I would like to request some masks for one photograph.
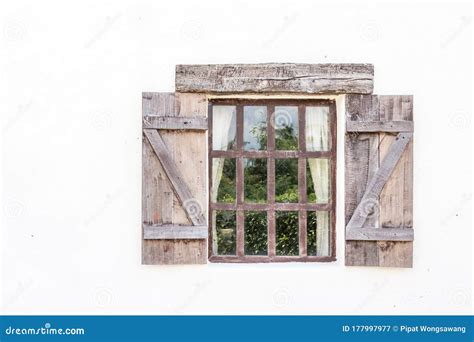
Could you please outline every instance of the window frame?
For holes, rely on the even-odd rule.
[[[327,99],[302,99],[296,98],[268,99],[222,98],[208,100],[208,190],[210,195],[212,186],[212,158],[236,158],[236,203],[212,203],[208,195],[209,223],[208,258],[209,262],[224,263],[258,263],[281,262],[328,262],[336,260],[336,175],[337,149],[337,117],[335,100]],[[329,158],[330,172],[330,202],[325,204],[307,203],[306,174],[306,158]],[[212,109],[214,105],[236,105],[236,150],[216,151],[212,149],[213,118]],[[305,106],[329,106],[330,151],[306,151],[306,119]],[[298,150],[284,151],[275,150],[275,127],[270,123],[273,118],[275,106],[298,106]],[[267,106],[267,145],[265,151],[243,150],[243,110],[244,106]],[[236,211],[236,255],[213,255],[213,243],[212,214],[214,210],[221,210]],[[267,158],[267,203],[244,203],[244,158]],[[275,203],[275,159],[294,158],[298,160],[298,203]],[[244,248],[244,211],[267,211],[267,239],[268,255],[245,255]],[[299,256],[282,256],[276,255],[276,226],[275,211],[298,211],[298,246]],[[319,211],[329,211],[329,256],[307,256],[307,211]]]

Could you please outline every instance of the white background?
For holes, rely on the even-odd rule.
[[[472,14],[470,5],[436,5],[411,2],[394,5],[303,1],[239,1],[232,2],[190,1],[14,1],[3,1],[0,10],[1,106],[3,157],[1,256],[2,313],[15,314],[263,314],[469,314],[472,307],[472,119]],[[174,66],[180,63],[252,63],[257,62],[358,62],[375,64],[375,94],[413,94],[415,99],[414,268],[410,269],[344,267],[343,262],[343,167],[338,173],[337,263],[307,264],[164,266],[142,266],[140,253],[141,157],[141,91],[174,91]],[[338,165],[343,166],[342,134],[338,135]],[[343,132],[343,118],[339,115],[339,132]]]

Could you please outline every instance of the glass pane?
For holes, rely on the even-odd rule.
[[[236,159],[222,158],[213,158],[212,163],[212,178],[211,201],[215,203],[216,202],[227,203],[235,203],[236,195],[236,185],[235,181],[236,177]]]
[[[244,106],[243,112],[244,114],[244,140],[243,144],[244,150],[265,150],[267,145],[267,108],[264,106]]]
[[[267,255],[267,213],[262,211],[249,211],[245,213],[244,233],[245,243],[245,255]]]
[[[298,228],[298,211],[278,211],[275,213],[276,225],[276,255],[297,256],[299,255],[299,251]]]
[[[215,241],[217,246],[217,255],[236,255],[236,211],[213,211],[214,238],[218,241]]]
[[[329,249],[330,244],[329,231],[329,212],[325,211],[312,211],[307,213],[307,254],[311,256],[329,256]]]
[[[214,105],[212,108],[213,112],[212,119],[212,142],[213,150],[230,150],[235,149],[236,143],[236,106],[230,106]]]
[[[306,173],[307,185],[307,197],[309,203],[319,203],[323,204],[329,202],[330,194],[330,168],[329,159],[309,158],[307,161],[307,169]]]
[[[292,159],[275,159],[275,202],[294,203],[298,202],[298,160],[294,158]]]
[[[298,126],[298,107],[294,106],[275,106],[275,112],[273,116],[273,122],[275,129],[275,145],[277,150],[298,150]]]
[[[265,203],[267,196],[267,159],[260,158],[254,159],[250,159],[244,158],[244,177],[245,189],[244,187],[245,202],[256,203]]]
[[[330,136],[329,123],[329,106],[315,106],[313,107],[306,107],[306,125],[305,129],[306,133],[306,147],[307,151],[328,151],[329,149]]]

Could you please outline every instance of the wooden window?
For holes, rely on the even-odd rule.
[[[270,64],[176,65],[175,93],[143,93],[142,120],[143,135],[142,146],[142,264],[198,264],[210,261],[234,262],[307,261],[335,261],[335,205],[336,135],[334,102],[325,100],[296,100],[297,94],[342,95],[345,103],[345,197],[345,266],[412,267],[414,231],[413,222],[413,96],[373,95],[374,66],[370,64]],[[292,94],[294,100],[222,100],[209,102],[209,94]],[[206,147],[206,132],[209,131],[208,151]]]
[[[335,200],[336,188],[335,181],[336,159],[336,115],[335,102],[326,100],[234,100],[213,100],[209,104],[209,204],[210,208],[209,223],[210,231],[209,256],[211,262],[276,262],[299,261],[335,261]]]

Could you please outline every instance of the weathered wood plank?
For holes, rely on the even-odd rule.
[[[413,241],[414,237],[413,229],[409,228],[352,228],[347,230],[346,231],[346,240],[352,240],[383,241]]]
[[[163,224],[192,225],[180,202],[175,195],[169,180],[147,138],[143,137],[144,150],[143,163],[143,204],[143,223],[154,224]],[[175,164],[178,165],[185,182],[197,200],[194,207],[198,212],[202,202],[202,214],[207,218],[207,177],[206,170],[207,160],[206,137],[205,131],[189,131],[161,130],[160,134],[168,148],[171,157]],[[207,239],[179,240],[142,240],[142,264],[207,264]],[[204,94],[162,93],[143,93],[143,117],[147,114],[166,116],[193,117],[207,117],[207,100]]]
[[[412,156],[413,140],[411,139],[382,190],[378,199],[372,199],[375,215],[369,215],[363,226],[364,230],[373,227],[380,227],[381,232],[393,228],[412,228],[413,171]],[[346,151],[345,156],[346,166],[346,224],[348,224],[360,199],[356,190],[365,187],[369,168],[374,170],[379,159],[383,160],[396,137],[388,132],[375,132],[346,132]],[[384,122],[397,121],[406,121],[413,128],[413,96],[374,96],[350,94],[346,96],[346,121],[360,121],[367,122],[380,121]],[[413,260],[413,243],[409,241],[357,240],[347,240],[346,245],[346,266],[377,266],[400,267],[412,267]],[[373,153],[369,149],[374,146],[377,141],[375,158],[367,156]],[[378,217],[376,223],[369,223],[374,217]],[[371,211],[370,204],[365,211]],[[367,159],[373,163],[367,163]]]
[[[188,117],[168,116],[148,115],[143,118],[143,129],[156,129],[179,130],[208,130],[208,125],[207,118],[201,117]]]
[[[364,194],[369,180],[373,178],[378,169],[379,163],[378,147],[379,143],[378,134],[370,134],[354,132],[352,133],[347,133],[345,139],[345,223],[347,225]],[[379,121],[378,104],[378,96],[374,95],[356,95],[352,94],[346,96],[346,117],[353,121]],[[373,266],[378,265],[378,254],[377,243],[374,241],[346,241],[345,256],[345,264],[349,266],[353,265],[358,266],[362,265]],[[374,210],[373,212],[369,213],[363,226],[372,227],[378,226],[378,211]]]
[[[286,64],[271,63],[267,64],[226,64],[204,65],[176,65],[176,78],[175,87],[178,92],[224,93],[296,93],[327,94],[342,94],[346,93],[363,94],[371,94],[373,90],[374,69],[372,64]]]
[[[380,195],[380,223],[382,227],[388,227],[392,228],[403,227],[412,227],[413,193],[413,140],[411,140],[405,150],[387,182],[384,187]],[[405,120],[409,122],[413,122],[413,96],[393,96],[385,95],[380,97],[380,112],[381,120],[386,121],[396,121]],[[402,267],[412,267],[413,246],[413,242],[406,242],[386,243],[379,242],[379,261],[381,266]],[[381,134],[380,157],[383,158],[388,152],[389,146],[396,137],[386,134]]]
[[[183,240],[190,239],[206,239],[208,235],[208,226],[190,226],[174,225],[170,225],[143,225],[144,239],[168,240],[177,239]]]
[[[413,122],[409,121],[374,121],[368,122],[356,121],[352,121],[348,120],[346,123],[346,131],[349,132],[413,132]]]
[[[199,204],[193,196],[184,180],[180,170],[178,168],[172,159],[164,142],[157,130],[144,130],[144,133],[156,154],[173,187],[173,189],[185,211],[188,217],[194,225],[200,225],[205,224],[206,220],[202,212],[202,204]],[[200,206],[200,208],[195,208],[192,206]]]
[[[390,147],[390,148],[382,162],[378,171],[370,181],[364,195],[354,212],[346,228],[351,229],[355,227],[362,227],[368,214],[376,203],[377,199],[404,151],[412,136],[412,133],[400,133]]]

